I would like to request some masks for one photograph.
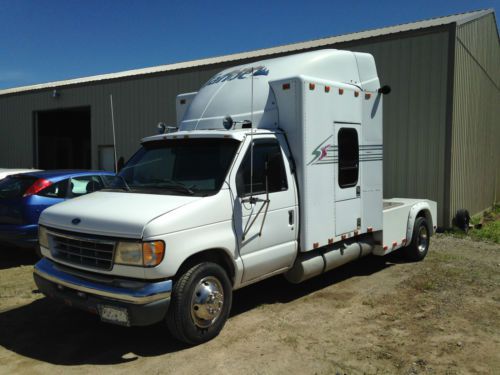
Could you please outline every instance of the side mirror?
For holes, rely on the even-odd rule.
[[[116,173],[120,172],[123,168],[125,163],[123,156],[119,158],[117,164],[117,168]]]
[[[234,121],[231,116],[228,115],[224,117],[223,121],[223,125],[226,130],[230,130],[233,126],[234,125]]]
[[[382,86],[382,87],[378,89],[378,93],[380,93],[384,95],[386,95],[390,93],[391,91],[391,87],[389,85],[386,85]]]

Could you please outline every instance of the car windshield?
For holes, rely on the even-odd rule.
[[[220,190],[240,142],[233,139],[209,138],[211,139],[195,139],[165,140],[145,143],[139,151],[131,158],[120,172],[111,187],[113,189],[142,193],[204,196],[215,194]]]

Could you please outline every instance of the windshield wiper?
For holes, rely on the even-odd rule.
[[[123,186],[112,186],[106,187],[103,189],[100,190],[103,191],[101,190],[109,191],[124,190],[128,192],[131,192],[132,190],[128,184],[127,183],[124,177],[120,175],[116,175],[113,177],[116,177],[120,179],[123,183]]]
[[[168,179],[154,179],[156,180],[152,180],[152,182],[159,183],[159,186],[149,186],[147,187],[158,188],[163,188],[177,191],[181,191],[185,193],[190,195],[194,195],[195,193],[192,189],[188,187],[184,184],[178,181],[176,181]]]

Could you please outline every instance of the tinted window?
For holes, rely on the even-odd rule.
[[[253,186],[251,186],[251,172],[252,168],[251,157],[251,150],[248,150],[242,163],[238,171],[236,179],[238,195],[243,196],[251,194],[261,194],[266,192],[266,170],[268,170],[267,177],[267,184],[270,193],[287,190],[287,182],[281,150],[277,141],[271,140],[256,140],[253,145]]]
[[[53,184],[39,192],[37,195],[46,197],[57,198],[65,198],[67,194],[68,180],[69,179],[65,179],[65,180]]]
[[[351,187],[356,185],[358,180],[359,166],[359,150],[358,137],[356,129],[348,128],[341,128],[338,133],[338,156],[339,160],[338,167],[338,183],[341,188]]]
[[[38,179],[34,177],[22,175],[12,175],[0,180],[0,199],[4,199],[21,198],[29,187]]]

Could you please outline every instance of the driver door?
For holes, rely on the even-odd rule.
[[[284,154],[276,138],[255,138],[248,148],[234,176],[234,184],[236,191],[234,214],[234,224],[239,246],[240,254],[244,266],[243,283],[251,281],[284,269],[290,267],[295,258],[297,250],[297,207],[293,181],[288,180],[291,175],[288,164],[284,162]]]

